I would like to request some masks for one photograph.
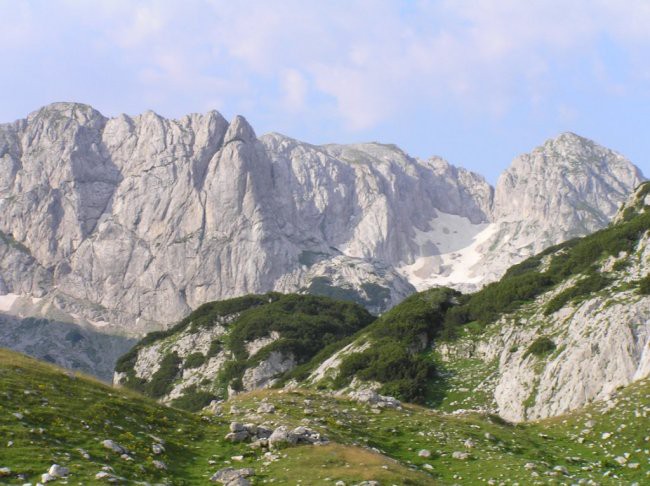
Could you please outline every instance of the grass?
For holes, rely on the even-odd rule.
[[[342,398],[306,391],[261,391],[237,396],[225,404],[223,415],[200,415],[162,406],[129,390],[111,388],[96,381],[8,351],[0,352],[0,467],[10,467],[14,476],[2,480],[11,485],[37,481],[53,462],[71,468],[70,484],[97,484],[94,476],[105,464],[114,468],[116,474],[130,480],[179,485],[204,484],[216,470],[229,465],[255,468],[254,484],[327,484],[342,480],[349,484],[366,480],[377,480],[384,484],[477,484],[492,480],[535,484],[534,471],[544,485],[557,473],[556,479],[571,484],[591,479],[601,484],[646,484],[650,475],[650,380],[641,381],[615,394],[610,403],[597,403],[577,413],[528,424],[512,425],[487,414],[454,415],[406,404],[403,410],[376,410]],[[274,461],[242,444],[232,444],[224,440],[230,420],[278,425],[306,425],[325,434],[332,442],[326,446],[300,446],[279,451]],[[113,439],[133,452],[134,461],[128,462],[100,446],[103,439]],[[260,416],[255,412],[263,399],[275,404],[276,413]],[[165,441],[165,454],[154,457],[150,448],[156,437]],[[639,464],[637,469],[619,465],[615,458],[629,454],[628,463]],[[164,473],[153,467],[153,458],[163,460],[170,468]],[[453,459],[455,451],[469,451],[469,460]],[[555,466],[567,467],[569,476],[551,471]],[[418,457],[421,449],[431,451],[431,458]],[[78,447],[88,452],[91,459],[83,459]],[[232,460],[232,456],[244,456],[242,462]],[[533,462],[532,472],[523,466]],[[12,414],[23,413],[21,420]]]
[[[10,467],[13,476],[0,480],[1,484],[23,484],[29,481],[35,484],[54,462],[71,469],[69,484],[98,484],[94,477],[106,465],[112,467],[117,475],[132,481],[181,485],[206,484],[209,477],[217,470],[224,467],[252,467],[260,471],[255,484],[274,477],[279,485],[281,478],[311,477],[313,468],[318,463],[319,473],[358,482],[373,474],[396,483],[400,477],[413,477],[416,484],[427,484],[421,473],[409,471],[403,466],[373,452],[350,445],[333,445],[328,448],[300,447],[282,452],[283,457],[266,468],[260,465],[264,459],[261,452],[253,451],[244,444],[233,444],[224,440],[231,417],[201,416],[161,405],[132,391],[112,388],[89,377],[72,373],[13,352],[0,349],[0,467]],[[134,461],[126,461],[102,446],[101,441],[111,439],[131,451]],[[158,438],[163,440],[166,451],[155,457],[151,448]],[[362,457],[366,468],[347,468],[345,464]],[[153,466],[154,458],[167,463],[168,471],[160,471]],[[230,458],[243,455],[244,460],[235,462]],[[388,472],[378,465],[386,463],[390,465]],[[90,459],[85,459],[79,449],[88,452]],[[14,413],[23,414],[19,420]]]
[[[11,479],[8,484],[22,484],[26,481],[37,482],[53,463],[69,467],[74,479],[85,484],[95,484],[94,476],[105,464],[113,467],[117,475],[133,480],[158,482],[169,481],[181,485],[202,483],[212,470],[207,461],[213,456],[226,457],[246,452],[243,446],[235,446],[216,439],[226,433],[226,423],[204,422],[197,416],[175,409],[163,407],[155,402],[123,389],[117,390],[85,376],[70,373],[12,352],[0,350],[0,461],[1,467],[10,467],[15,474],[23,474],[25,480]],[[164,440],[166,452],[157,458],[165,462],[169,469],[165,474],[154,467],[151,446],[155,441],[151,435]],[[104,439],[112,439],[133,452],[134,461],[126,461],[100,444]],[[91,459],[84,459],[79,449],[87,451]],[[23,413],[23,419],[15,418],[14,413]],[[13,442],[12,447],[6,447],[9,441]]]
[[[456,359],[446,362],[437,357],[433,356],[437,371],[436,375],[429,383],[425,400],[426,405],[444,412],[452,412],[459,409],[482,409],[495,407],[494,398],[491,386],[482,386],[493,377],[499,365],[495,362],[488,364],[477,358],[464,358]]]
[[[305,391],[255,393],[236,397],[232,401],[238,411],[234,416],[244,420],[253,414],[261,399],[265,398],[275,404],[278,413],[271,420],[308,425],[321,431],[340,444],[366,446],[408,468],[428,475],[428,481],[414,484],[427,484],[434,481],[440,484],[479,484],[491,480],[533,485],[537,480],[533,473],[539,474],[540,484],[548,484],[552,478],[571,485],[591,478],[599,484],[646,484],[650,475],[650,381],[646,380],[631,386],[613,398],[614,406],[606,410],[598,403],[582,411],[552,419],[525,424],[509,424],[494,416],[476,413],[459,415],[448,414],[408,404],[404,410],[384,410],[377,414],[370,408],[344,399],[320,395]],[[631,461],[641,464],[637,470],[620,466],[613,458],[630,452]],[[451,454],[456,451],[470,452],[470,459],[465,461],[454,459]],[[568,476],[552,471],[555,466],[566,467]],[[421,458],[417,453],[423,449],[430,450],[431,458]],[[589,419],[595,422],[589,432],[583,432]],[[615,437],[601,439],[604,431],[614,432]],[[305,400],[309,400],[310,413],[305,414]],[[528,463],[535,464],[532,471],[523,467]],[[468,449],[465,444],[469,439],[474,445]],[[292,481],[300,476],[287,476]],[[315,463],[314,471],[322,466]],[[330,473],[327,477],[340,479]],[[271,466],[268,472],[278,470]]]

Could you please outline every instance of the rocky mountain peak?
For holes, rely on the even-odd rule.
[[[92,126],[99,128],[104,125],[107,119],[98,111],[89,105],[72,102],[55,102],[39,109],[31,113],[27,118],[29,123],[39,123],[52,124],[64,122],[73,122],[81,126]]]
[[[255,132],[245,117],[238,115],[233,118],[224,137],[224,145],[234,141],[241,141],[246,143],[250,143],[256,140]]]
[[[590,140],[568,132],[547,141],[530,153],[516,157],[509,168],[501,175],[496,186],[493,214],[495,220],[512,221],[535,218],[540,219],[546,224],[558,225],[558,214],[562,216],[559,226],[574,227],[577,218],[588,232],[595,230],[595,223],[602,225],[610,220],[627,197],[631,189],[637,186],[644,178],[639,169],[623,156]]]

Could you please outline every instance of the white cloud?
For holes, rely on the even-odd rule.
[[[289,114],[309,108],[314,116],[330,117],[333,106],[337,117],[349,130],[365,130],[405,111],[437,106],[442,101],[485,116],[500,117],[525,99],[533,109],[541,109],[559,88],[558,69],[569,72],[586,59],[596,81],[612,87],[609,63],[597,45],[603,38],[630,52],[630,62],[638,63],[636,79],[616,79],[616,88],[620,94],[630,90],[626,83],[647,83],[648,71],[645,61],[650,43],[650,3],[646,0],[526,0],[451,0],[407,2],[384,0],[335,0],[327,2],[244,0],[235,2],[223,0],[138,0],[98,0],[93,2],[67,0],[57,7],[59,18],[51,18],[55,9],[39,9],[40,2],[9,2],[0,4],[0,39],[7,50],[31,39],[59,42],[57,29],[70,31],[86,29],[94,44],[117,51],[116,57],[154,101],[193,95],[197,107],[204,107],[210,100],[255,110],[283,110]]]
[[[283,73],[281,82],[284,93],[283,102],[284,107],[289,110],[295,112],[302,111],[305,107],[306,98],[308,89],[308,84],[301,72],[295,69],[286,69]]]

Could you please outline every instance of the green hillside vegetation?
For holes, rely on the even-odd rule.
[[[380,392],[407,401],[425,403],[430,399],[435,367],[429,348],[434,340],[450,341],[467,334],[479,334],[500,317],[516,311],[539,296],[571,278],[575,283],[557,294],[546,304],[545,312],[548,316],[565,306],[610,287],[615,280],[598,271],[598,265],[606,258],[632,252],[640,239],[650,228],[650,212],[637,211],[633,215],[587,237],[575,239],[549,249],[510,268],[500,280],[471,295],[463,295],[448,288],[437,288],[413,295],[377,319],[357,305],[316,296],[277,294],[254,295],[204,305],[170,330],[150,334],[118,362],[116,370],[130,374],[127,385],[152,397],[161,397],[170,391],[182,370],[198,366],[223,349],[230,351],[232,358],[208,387],[192,388],[188,393],[195,395],[178,401],[177,405],[197,411],[216,397],[225,397],[227,388],[241,390],[244,371],[255,366],[275,351],[293,355],[299,366],[281,377],[280,386],[291,379],[301,382],[326,359],[351,342],[361,345],[371,343],[364,351],[343,356],[337,377],[319,384],[321,388],[344,388],[355,378],[381,383]],[[237,313],[237,318],[228,324],[229,332],[213,342],[207,356],[194,354],[182,361],[170,353],[164,359],[161,367],[150,382],[139,381],[132,372],[137,349],[155,342],[171,342],[181,332],[205,329],[223,318]],[[282,337],[249,358],[244,343],[270,335],[274,330]],[[646,277],[636,283],[639,293],[650,292]]]
[[[126,386],[157,399],[169,393],[179,378],[182,369],[191,369],[201,366],[206,360],[224,350],[230,352],[230,359],[209,385],[200,388],[194,387],[187,392],[190,396],[179,399],[174,405],[194,411],[204,407],[214,398],[226,398],[228,386],[237,391],[242,390],[242,377],[246,369],[256,366],[273,352],[280,352],[284,355],[292,355],[298,364],[306,363],[323,349],[336,344],[370,324],[375,318],[359,305],[350,302],[336,301],[327,297],[307,295],[270,293],[262,295],[252,295],[203,305],[169,330],[150,333],[117,362],[116,371],[127,374]],[[197,333],[217,324],[225,326],[228,333],[213,340],[207,354],[193,353],[183,359],[171,351],[162,358],[161,365],[149,382],[136,377],[134,369],[138,351],[157,342],[170,347],[181,333],[190,332]],[[246,349],[246,343],[269,336],[276,331],[281,337],[264,347],[250,358]]]
[[[336,480],[353,481],[376,478],[395,484],[405,477],[412,484],[430,484],[428,476],[421,472],[413,471],[373,451],[342,443],[323,447],[301,447],[287,451],[283,460],[264,466],[266,459],[261,451],[254,451],[245,444],[225,441],[231,417],[201,416],[165,406],[131,391],[112,388],[91,378],[69,372],[10,351],[0,350],[0,484],[36,484],[53,463],[70,469],[69,481],[57,481],[52,484],[106,484],[108,479],[98,480],[94,476],[103,470],[123,479],[116,482],[186,485],[209,484],[208,478],[219,469],[229,466],[256,468],[255,485],[286,475],[285,468],[289,467],[294,477],[323,479],[328,476]],[[101,444],[107,438],[127,449],[132,460],[126,460]],[[363,467],[346,468],[345,464],[362,458]],[[164,452],[155,455],[152,448],[154,444],[163,444]],[[166,470],[157,468],[153,460],[164,462]],[[239,461],[232,460],[233,456],[243,456]],[[5,475],[2,468],[8,468],[10,472]],[[313,467],[319,467],[314,476]]]
[[[422,353],[443,328],[445,313],[453,306],[455,301],[461,294],[451,289],[439,288],[419,293],[411,296],[363,330],[358,339],[361,342],[371,341],[372,345],[362,352],[351,354],[343,358],[333,386],[339,388],[348,385],[354,377],[369,381],[377,381],[383,384],[380,391],[385,394],[409,401],[420,401],[425,395],[427,384],[435,371],[433,363]]]
[[[260,391],[237,396],[224,405],[222,414],[193,414],[160,405],[131,391],[112,388],[93,380],[8,351],[0,350],[0,467],[11,470],[0,481],[9,484],[36,483],[53,463],[70,468],[70,478],[53,484],[103,484],[94,476],[107,466],[126,481],[181,485],[206,484],[213,472],[226,466],[254,468],[253,484],[332,484],[340,480],[353,485],[365,480],[378,480],[382,484],[426,485],[431,484],[479,484],[487,481],[526,484],[555,482],[575,484],[591,479],[602,485],[646,483],[649,476],[650,382],[644,379],[615,394],[610,403],[596,403],[577,413],[528,424],[512,425],[492,416],[475,414],[451,415],[406,404],[403,409],[379,409],[310,391]],[[327,436],[331,442],[325,446],[294,446],[265,457],[263,450],[224,440],[231,421],[293,426],[306,425]],[[126,460],[101,445],[108,438],[127,448],[133,460]],[[262,401],[275,405],[276,413],[259,415],[256,411]],[[153,454],[153,443],[164,443],[164,453]],[[168,469],[158,469],[153,461],[162,461]]]
[[[484,327],[504,314],[517,310],[524,304],[571,277],[583,275],[584,279],[571,288],[556,297],[547,308],[549,314],[562,307],[565,303],[585,295],[604,289],[610,283],[608,279],[597,272],[597,264],[605,258],[618,255],[623,252],[631,253],[642,236],[650,229],[650,213],[634,214],[626,220],[582,238],[578,238],[550,248],[539,254],[511,267],[500,281],[488,285],[481,290],[464,298],[460,306],[449,313],[446,319],[447,335],[454,336],[458,331],[458,327],[473,321]],[[551,260],[545,270],[541,270],[542,260],[547,257]]]

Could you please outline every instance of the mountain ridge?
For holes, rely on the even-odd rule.
[[[170,332],[151,334],[119,361],[113,382],[144,391],[158,385],[160,372],[165,373],[165,392],[156,396],[166,402],[206,405],[213,399],[227,399],[241,392],[277,386],[326,390],[348,396],[375,392],[453,412],[467,408],[497,414],[511,423],[551,417],[583,407],[592,400],[606,400],[615,390],[650,375],[650,182],[640,185],[611,225],[593,234],[556,245],[510,268],[502,278],[472,295],[441,287],[414,294],[375,320],[365,319],[363,326],[346,326],[347,331],[305,355],[302,343],[313,324],[296,303],[292,317],[301,322],[292,330],[282,326],[287,317],[270,312],[273,304],[289,309],[283,302],[308,302],[316,297],[267,295],[247,297],[255,304],[242,307],[237,299],[208,304],[189,316]],[[334,301],[316,300],[323,309],[333,306]],[[163,365],[175,355],[175,369]],[[216,341],[219,351],[211,352]]]
[[[258,138],[244,117],[237,116],[229,123],[216,111],[168,120],[152,112],[108,118],[86,104],[57,103],[36,111],[23,120],[0,125],[0,230],[5,237],[0,240],[0,292],[21,303],[20,307],[5,306],[2,311],[18,317],[54,318],[107,333],[134,336],[169,325],[206,301],[271,290],[343,295],[380,314],[420,288],[443,284],[465,289],[478,287],[500,276],[507,267],[546,246],[602,226],[643,176],[631,163],[604,149],[599,171],[580,170],[572,176],[579,184],[558,174],[538,196],[547,201],[552,213],[530,205],[515,221],[492,221],[492,202],[499,194],[480,176],[436,158],[417,160],[395,146],[374,144],[312,146],[274,133]],[[580,219],[567,217],[565,228],[556,232],[554,217],[582,204]],[[526,198],[520,184],[507,201]],[[577,147],[573,152],[584,158],[596,152]],[[566,162],[555,154],[546,158],[562,168]]]

